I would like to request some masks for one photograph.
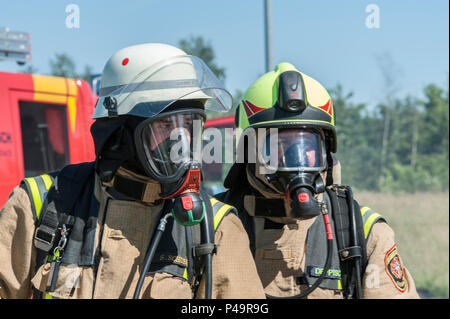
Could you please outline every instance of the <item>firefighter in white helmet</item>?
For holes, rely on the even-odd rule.
[[[8,201],[0,212],[0,298],[153,298],[264,298],[264,291],[248,246],[248,238],[234,208],[206,195],[200,188],[201,178],[201,138],[206,109],[226,112],[231,106],[231,97],[202,60],[169,45],[150,43],[119,49],[104,66],[99,98],[93,116],[95,121],[91,128],[96,154],[95,162],[69,165],[58,172],[27,178],[13,190]]]

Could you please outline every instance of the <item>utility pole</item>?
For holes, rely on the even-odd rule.
[[[271,14],[271,0],[264,0],[264,12],[265,34],[265,68],[266,68],[265,72],[269,72],[273,69],[272,54],[272,37]]]
[[[380,159],[380,172],[379,179],[380,185],[384,178],[383,169],[385,168],[387,160],[387,155],[389,147],[390,129],[393,121],[392,112],[395,106],[395,95],[399,88],[398,77],[399,71],[394,62],[389,52],[386,52],[376,58],[384,81],[384,90],[386,97],[383,115],[384,124],[383,127],[382,141]]]

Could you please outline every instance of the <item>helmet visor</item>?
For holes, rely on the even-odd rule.
[[[201,159],[202,134],[205,117],[203,111],[182,110],[168,113],[170,114],[146,120],[140,124],[136,129],[135,136],[136,147],[140,161],[143,165],[149,175],[162,182],[170,182],[175,181],[181,177],[188,166],[196,162],[200,167]]]
[[[179,100],[200,100],[204,104],[204,108],[212,111],[225,112],[230,110],[232,106],[232,96],[204,62],[195,56],[184,55],[172,57],[154,64],[141,72],[133,79],[125,80],[126,84],[101,88],[93,118],[108,117],[113,112],[117,115],[129,114],[144,117],[156,116],[173,103]]]
[[[318,131],[307,129],[302,129],[297,128],[293,129],[279,129],[276,134],[271,134],[270,130],[266,136],[263,148],[265,153],[263,158],[270,158],[270,164],[265,163],[271,170],[284,171],[322,171],[326,166],[326,154],[325,147],[322,136]],[[271,145],[277,145],[275,150],[275,154],[273,154],[274,149],[272,147],[272,155],[270,146]],[[270,141],[275,138],[275,143]]]

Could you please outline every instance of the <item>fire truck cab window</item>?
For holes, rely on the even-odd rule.
[[[25,177],[36,176],[48,172],[59,170],[69,163],[66,110],[64,105],[47,104],[32,102],[20,102],[19,105],[21,124]]]

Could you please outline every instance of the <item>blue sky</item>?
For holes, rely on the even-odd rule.
[[[273,63],[290,62],[303,72],[315,78],[325,86],[329,88],[341,83],[345,91],[354,91],[354,102],[363,102],[373,105],[383,100],[383,81],[376,57],[388,53],[394,63],[396,79],[399,85],[398,96],[409,94],[420,97],[423,86],[432,82],[442,86],[448,86],[449,54],[449,33],[448,1],[440,0],[396,0],[339,0],[272,0]],[[263,14],[263,0],[197,0],[189,1],[169,0],[137,1],[73,0],[33,1],[17,0],[13,1],[3,1],[0,10],[0,27],[8,27],[12,30],[30,32],[32,48],[32,65],[44,74],[49,72],[49,60],[56,53],[67,53],[75,60],[79,73],[87,63],[96,72],[100,73],[106,61],[116,50],[129,45],[148,42],[160,42],[176,45],[181,38],[200,35],[211,42],[216,52],[216,64],[226,68],[226,85],[232,93],[237,89],[245,91],[254,80],[265,72]],[[80,11],[80,29],[68,29],[65,24],[67,14],[64,9],[71,3],[78,4]],[[375,4],[379,7],[380,28],[366,28],[367,4]],[[14,63],[1,61],[0,70],[16,72],[22,69]]]

